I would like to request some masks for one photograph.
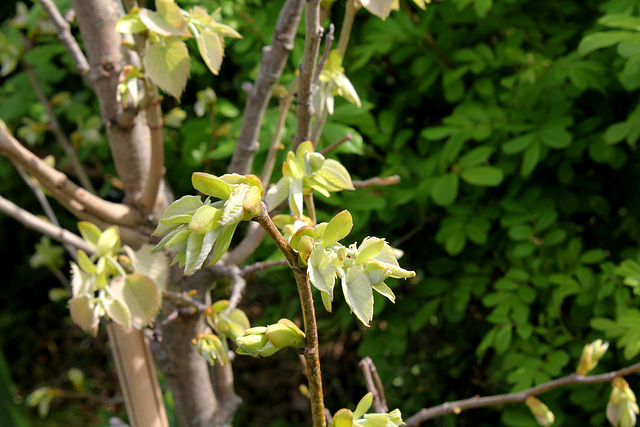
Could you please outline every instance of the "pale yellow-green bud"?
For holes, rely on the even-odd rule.
[[[609,344],[607,342],[603,342],[599,339],[583,347],[580,361],[576,371],[580,375],[585,375],[596,367],[600,360],[608,349]]]
[[[529,408],[535,418],[537,422],[540,426],[549,426],[553,424],[555,420],[554,414],[551,412],[547,406],[534,396],[529,396],[525,402]]]
[[[637,404],[635,395],[625,380],[620,377],[616,377],[612,382],[612,390],[606,411],[607,417],[611,424],[615,427],[631,427],[636,425],[636,417],[640,412]]]

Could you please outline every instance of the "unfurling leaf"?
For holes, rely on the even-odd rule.
[[[145,325],[152,321],[160,305],[161,297],[160,291],[154,282],[147,276],[141,273],[134,273],[123,278],[122,277],[112,280],[110,288],[114,295],[127,306],[131,314],[131,321],[138,326]]]
[[[350,211],[344,210],[331,219],[322,235],[322,245],[326,247],[331,246],[348,235],[353,227],[353,220]]]
[[[202,57],[210,71],[217,76],[222,63],[224,50],[222,37],[208,29],[204,29],[203,31],[196,35],[197,46]]]
[[[151,79],[156,84],[162,89],[176,98],[179,99],[186,84],[189,73],[189,57],[187,48],[185,43],[178,38],[170,37],[162,40],[162,43],[156,44],[152,44],[148,40],[145,49],[143,61],[146,73]]]
[[[355,266],[348,269],[345,279],[342,280],[342,286],[346,301],[358,319],[366,326],[368,326],[373,317],[373,296],[372,285],[368,277],[364,272],[361,266]]]
[[[98,313],[90,297],[84,295],[82,296],[75,297],[70,300],[69,307],[71,316],[74,322],[79,325],[82,329],[94,336],[97,334],[99,319]]]

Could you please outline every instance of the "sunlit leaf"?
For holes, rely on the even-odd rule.
[[[128,308],[119,300],[115,298],[107,298],[104,302],[104,307],[107,314],[111,320],[120,325],[126,327],[131,327],[131,314]]]
[[[163,43],[157,44],[151,44],[148,40],[146,45],[143,60],[146,74],[150,77],[152,81],[165,91],[178,99],[186,85],[190,67],[188,51],[185,43],[177,38],[166,38]]]
[[[118,249],[120,246],[120,241],[119,230],[117,226],[112,226],[107,228],[104,232],[103,231],[98,239],[96,247],[97,253],[101,256],[103,256],[114,250]]]
[[[307,270],[311,284],[319,290],[327,294],[332,300],[333,296],[333,290],[335,282],[336,274],[332,259],[329,255],[328,251],[321,247],[317,247],[311,254],[307,262],[308,265]]]
[[[322,245],[326,247],[331,246],[348,235],[353,227],[353,219],[349,211],[344,210],[332,218],[326,227],[322,236]]]
[[[134,9],[128,14],[123,16],[117,21],[115,29],[119,32],[132,34],[142,32],[147,30],[146,25],[142,21],[139,15],[140,9]]]
[[[265,198],[265,202],[269,210],[271,210],[275,208],[287,199],[290,191],[292,178],[284,176],[274,185],[270,187]]]
[[[119,278],[111,282],[111,290],[117,298],[121,300],[127,307],[131,314],[132,322],[138,326],[145,325],[152,321],[160,306],[161,300],[161,294],[159,289],[151,278],[141,273],[134,273],[123,278]]]
[[[204,29],[203,31],[196,35],[197,46],[202,57],[205,63],[209,69],[214,75],[218,75],[222,63],[224,50],[222,37],[208,29]]]
[[[221,178],[214,175],[202,172],[197,172],[192,174],[192,183],[193,187],[204,194],[221,199],[227,200],[231,192],[231,188],[228,183],[221,179]]]
[[[70,314],[74,322],[87,332],[95,336],[98,330],[99,318],[89,296],[83,295],[71,299],[69,303]]]
[[[146,9],[140,9],[139,14],[139,18],[149,31],[151,31],[162,36],[169,36],[190,37],[190,33],[186,30],[186,26],[180,29],[172,24],[177,21],[170,18],[171,22],[164,16],[157,12]],[[172,2],[165,0],[159,0],[160,3],[172,3]]]
[[[349,172],[344,167],[342,164],[332,159],[327,159],[317,173],[339,188],[352,190],[354,189]]]
[[[97,247],[98,240],[102,232],[97,226],[92,223],[85,221],[81,221],[77,223],[78,229],[84,240],[88,242],[94,249]]]
[[[373,294],[371,282],[368,277],[364,272],[361,266],[357,265],[348,269],[346,275],[346,280],[342,280],[342,286],[346,301],[356,316],[365,326],[369,326],[369,323],[373,317]]]
[[[232,223],[225,226],[220,227],[217,231],[219,230],[219,234],[217,238],[210,262],[210,264],[214,264],[219,261],[229,248],[234,233],[238,223]]]
[[[392,10],[398,10],[398,0],[360,0],[363,7],[373,14],[384,20],[386,19]]]

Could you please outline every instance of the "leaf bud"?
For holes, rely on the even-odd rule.
[[[612,390],[606,411],[607,418],[614,427],[631,427],[636,425],[636,417],[640,412],[637,404],[635,395],[625,380],[621,377],[616,377],[612,382]]]
[[[251,186],[245,194],[242,207],[244,212],[243,220],[248,221],[260,215],[262,208],[262,192],[260,188],[255,186]]]
[[[604,344],[600,338],[584,347],[581,356],[579,364],[576,371],[579,375],[585,375],[596,367],[600,360],[608,349],[609,344],[605,341]]]
[[[541,426],[549,426],[553,424],[555,420],[554,414],[551,412],[547,406],[534,396],[530,396],[526,399],[525,403],[531,411],[537,422]]]

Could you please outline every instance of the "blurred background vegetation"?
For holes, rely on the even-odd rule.
[[[640,165],[637,142],[640,137],[640,2],[633,0],[584,1],[482,0],[442,0],[420,10],[411,2],[400,0],[400,8],[383,21],[363,10],[358,13],[344,63],[345,71],[362,100],[362,109],[339,99],[320,142],[323,148],[351,132],[355,138],[332,151],[357,179],[398,174],[403,180],[398,186],[363,189],[316,201],[321,221],[346,207],[355,217],[350,242],[375,234],[406,252],[400,264],[419,273],[415,279],[390,283],[398,299],[395,305],[377,296],[373,325],[365,329],[338,299],[333,315],[317,307],[327,407],[332,411],[356,404],[366,391],[358,363],[363,356],[371,356],[383,380],[390,408],[399,407],[406,419],[418,410],[450,400],[520,390],[573,372],[584,344],[603,337],[614,343],[596,373],[628,366],[640,351],[639,263]],[[68,272],[63,252],[5,216],[1,216],[3,285],[0,295],[0,347],[6,359],[13,400],[33,426],[104,425],[112,415],[126,419],[104,334],[92,339],[70,322],[62,283],[51,271]],[[71,61],[36,2],[4,2],[0,30],[0,118],[35,154],[53,155],[57,166],[68,173],[67,160],[47,128],[48,118],[24,71],[32,66],[59,119],[103,196],[117,200],[121,195],[94,97],[73,72]],[[240,85],[256,77],[262,47],[269,43],[282,1],[177,1],[184,8],[198,4],[210,10],[220,7],[221,21],[236,28],[245,38],[229,41],[220,76],[212,77],[196,53],[192,58],[191,78],[180,104],[167,96],[164,101],[167,178],[176,196],[192,192],[189,177],[193,171],[226,172],[240,126],[245,97]],[[238,392],[244,400],[235,419],[238,426],[298,426],[308,421],[308,404],[297,386],[305,381],[295,354],[284,352],[264,361],[237,357],[234,367]],[[286,268],[253,277],[241,306],[255,325],[300,316],[295,283]],[[568,387],[540,396],[556,415],[556,426],[604,425],[609,385]],[[432,426],[531,426],[536,424],[524,404],[478,410],[439,419]],[[42,211],[9,161],[0,158],[0,194],[39,215]],[[56,387],[68,394],[54,398],[45,419],[24,404],[27,396],[40,386]],[[275,128],[278,106],[275,98],[266,116],[255,166],[260,167]],[[326,20],[341,28],[345,1],[324,1]],[[303,51],[299,37],[281,82],[288,88]],[[67,373],[74,367],[84,372],[83,392],[74,387]],[[277,257],[273,244],[264,243],[252,261]],[[284,141],[289,144],[295,128],[295,112],[289,113]],[[228,298],[230,284],[221,281],[214,290],[214,298]],[[74,221],[59,209],[61,224],[75,230]],[[68,1],[57,2],[62,11],[69,9]],[[638,391],[636,376],[628,381]]]

